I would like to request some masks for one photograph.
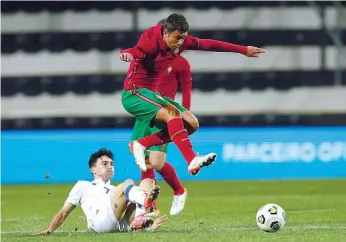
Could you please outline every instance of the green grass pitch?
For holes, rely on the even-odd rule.
[[[185,182],[189,195],[183,214],[175,217],[169,216],[169,221],[162,225],[161,230],[154,232],[146,232],[107,234],[96,234],[87,230],[85,218],[80,208],[75,209],[63,226],[51,235],[37,237],[30,234],[47,228],[51,218],[61,207],[72,185],[2,185],[1,241],[94,241],[129,241],[133,242],[140,241],[196,241],[200,242],[209,241],[267,241],[331,241],[335,242],[346,241],[346,180],[307,180],[305,181],[232,181],[210,182]],[[257,227],[255,217],[258,208],[267,203],[277,203],[285,209],[287,217],[286,227],[277,233],[268,233],[260,231]],[[162,192],[158,202],[162,214],[168,214],[172,199],[171,191],[165,184],[161,183]]]

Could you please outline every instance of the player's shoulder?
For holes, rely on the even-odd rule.
[[[149,42],[154,45],[154,48],[156,48],[156,47],[162,38],[162,26],[164,25],[157,24],[159,25],[152,26],[148,28],[144,31],[143,30],[142,36],[145,36],[148,42],[146,43],[149,44]]]
[[[79,180],[75,183],[75,187],[80,187],[80,188],[92,185],[92,182],[91,181],[83,180]]]
[[[150,34],[152,36],[156,36],[161,35],[162,24],[159,24],[157,25],[152,26],[148,28],[143,32]]]
[[[188,34],[185,39],[183,45],[183,47],[195,46],[199,44],[199,39],[196,37],[190,34]]]
[[[150,27],[149,27],[145,30],[142,32],[153,32],[154,31],[156,26],[152,26]]]

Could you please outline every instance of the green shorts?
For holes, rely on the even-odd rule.
[[[151,124],[149,121],[145,121],[138,119],[136,119],[133,129],[131,140],[137,140],[144,137],[148,136],[161,130],[161,129],[165,126],[160,123],[153,126]],[[168,144],[162,144],[164,145],[153,146],[146,150],[146,157],[148,157],[150,153],[150,151],[160,151],[166,153],[167,153]]]
[[[147,121],[151,122],[156,115],[159,110],[164,106],[171,103],[175,107],[182,112],[188,110],[180,104],[167,97],[161,96],[158,92],[154,92],[149,90],[145,88],[139,88],[141,89],[129,90],[122,90],[122,102],[123,106],[127,112],[139,119],[143,121]]]
[[[159,110],[164,106],[168,104],[171,104],[176,107],[179,111],[183,112],[187,110],[180,104],[167,97],[163,97],[158,93],[156,93],[144,88],[133,90],[130,91],[128,90],[122,90],[122,103],[126,111],[137,117],[134,126],[131,140],[136,140],[150,135],[161,130],[166,124],[164,124],[157,122],[153,122],[153,120]],[[148,155],[150,151],[161,151],[167,153],[167,144],[155,146],[149,148],[146,155]]]

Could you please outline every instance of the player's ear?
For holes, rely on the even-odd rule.
[[[90,168],[90,171],[94,176],[95,172],[95,168],[96,170],[95,166],[94,166]]]

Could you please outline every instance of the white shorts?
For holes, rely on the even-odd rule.
[[[88,228],[95,232],[99,233],[122,232],[127,232],[131,230],[130,226],[124,217],[121,221],[117,221],[113,212],[113,210],[111,206],[111,202],[108,200],[103,202],[99,201],[98,200],[97,205],[96,205],[91,208],[90,214],[93,214],[87,218],[88,222]]]

